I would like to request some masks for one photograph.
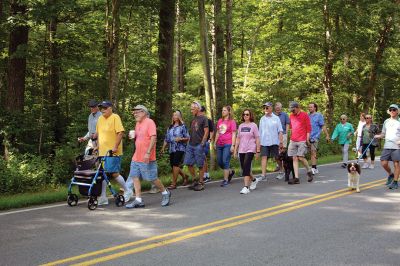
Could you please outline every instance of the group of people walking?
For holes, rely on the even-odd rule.
[[[330,142],[336,139],[342,147],[343,157],[342,167],[345,168],[348,161],[348,153],[353,135],[357,136],[357,148],[364,158],[363,168],[374,168],[375,148],[378,143],[377,139],[385,137],[384,151],[381,157],[382,165],[389,175],[387,184],[392,188],[396,188],[399,175],[400,143],[400,125],[397,105],[391,105],[388,111],[391,116],[384,124],[381,133],[377,126],[372,123],[372,115],[361,114],[360,124],[356,133],[344,114],[330,137],[326,128],[323,116],[318,110],[318,106],[315,102],[308,105],[309,113],[303,112],[298,102],[290,102],[289,107],[290,116],[282,110],[282,104],[267,102],[262,105],[263,114],[257,127],[254,111],[246,108],[242,111],[239,125],[234,121],[232,106],[224,106],[221,111],[221,117],[215,125],[205,114],[206,110],[199,102],[193,101],[190,107],[192,118],[190,124],[185,124],[181,110],[175,110],[172,115],[171,123],[166,131],[161,153],[168,151],[172,175],[171,185],[166,189],[158,177],[156,157],[156,147],[157,133],[156,126],[145,106],[137,104],[132,113],[136,121],[135,131],[131,130],[129,136],[136,144],[127,181],[119,174],[120,164],[112,171],[112,175],[124,190],[125,202],[129,202],[133,195],[133,187],[135,192],[135,199],[126,205],[127,208],[138,208],[146,206],[141,197],[141,179],[149,181],[162,193],[162,206],[169,205],[172,190],[177,187],[178,177],[182,176],[183,184],[193,191],[202,191],[209,180],[207,157],[212,146],[216,149],[218,166],[223,170],[222,188],[228,186],[235,172],[230,163],[232,157],[239,158],[244,184],[240,194],[247,194],[256,188],[259,181],[267,179],[268,158],[277,163],[277,179],[283,179],[283,165],[278,155],[284,153],[293,158],[293,178],[285,177],[289,185],[300,184],[299,161],[305,167],[307,174],[307,181],[311,183],[318,172],[317,163],[317,154],[321,133],[324,132],[326,140]],[[92,100],[88,103],[92,111],[88,123],[89,132],[78,141],[90,140],[90,145],[96,146],[99,156],[106,156],[107,150],[112,150],[116,156],[122,156],[122,140],[125,131],[119,116],[113,113],[111,102],[105,101],[98,103]],[[261,157],[261,176],[256,179],[252,172],[253,160]],[[104,181],[99,205],[109,204],[106,194],[106,185]],[[182,170],[182,165],[186,165],[192,178],[190,186],[188,177]],[[305,157],[309,150],[311,154],[311,167]],[[393,161],[395,169],[393,173],[387,161]],[[371,161],[367,162],[366,149],[370,152]]]

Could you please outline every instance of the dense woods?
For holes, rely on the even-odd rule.
[[[318,103],[331,129],[342,113],[349,115],[351,123],[356,124],[360,111],[372,113],[376,122],[381,123],[385,117],[388,103],[400,103],[400,69],[399,0],[291,0],[285,1],[263,0],[6,0],[0,0],[0,138],[2,158],[0,162],[0,192],[16,192],[29,189],[32,184],[57,184],[68,179],[74,157],[83,147],[78,147],[76,139],[87,132],[88,99],[112,100],[127,129],[134,127],[130,109],[139,103],[147,106],[159,126],[160,138],[169,122],[173,107],[182,110],[185,119],[190,120],[190,102],[197,99],[206,106],[210,117],[217,119],[223,106],[231,103],[236,111],[248,107],[253,108],[260,117],[261,103],[267,101],[281,101],[286,109],[289,101],[295,99],[304,105],[312,101]],[[128,144],[125,150],[126,162],[130,159],[132,148]]]

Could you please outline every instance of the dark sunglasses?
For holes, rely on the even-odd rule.
[[[341,120],[346,120],[346,118],[341,118]]]
[[[372,119],[372,117],[367,117],[364,119]]]
[[[398,109],[394,108],[389,108],[390,113],[391,112],[394,111],[398,111]]]
[[[250,116],[250,114],[248,113],[243,113],[243,116]]]

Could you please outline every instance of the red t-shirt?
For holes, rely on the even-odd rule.
[[[152,136],[156,136],[157,134],[156,130],[156,126],[153,120],[149,118],[145,118],[143,121],[136,123],[135,132],[135,143],[136,149],[134,154],[132,160],[136,162],[144,162],[144,157],[150,145],[150,141]],[[156,159],[156,145],[154,145],[153,148],[150,153],[150,156],[149,160],[151,161],[155,161]]]
[[[306,141],[307,139],[307,133],[311,133],[311,123],[309,117],[307,113],[301,111],[300,113],[296,114],[291,113],[290,116],[291,140],[297,142]]]

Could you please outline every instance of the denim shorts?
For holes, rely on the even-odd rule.
[[[204,147],[200,144],[199,144],[195,146],[188,144],[186,148],[186,151],[184,159],[184,165],[192,166],[196,165],[197,167],[202,168],[204,164],[205,160],[206,156],[205,158]]]
[[[157,163],[156,161],[152,161],[147,164],[148,163],[138,162],[132,161],[131,164],[130,169],[129,178],[140,178],[147,181],[153,181],[157,179],[158,177]]]
[[[204,148],[204,152],[207,157],[210,151],[210,143],[207,141],[205,144]]]

